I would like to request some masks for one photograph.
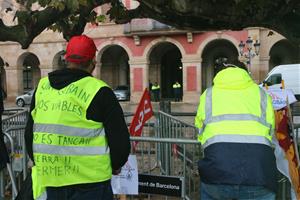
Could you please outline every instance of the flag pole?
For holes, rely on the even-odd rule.
[[[300,161],[299,157],[298,146],[297,142],[298,138],[295,137],[294,126],[292,118],[291,110],[289,104],[288,99],[287,97],[287,102],[288,118],[291,128],[291,130],[293,137],[293,141],[296,153],[297,163],[297,167],[299,168]]]

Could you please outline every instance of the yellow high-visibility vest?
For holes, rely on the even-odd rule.
[[[36,166],[33,166],[32,169],[31,173],[32,181],[33,197],[36,200],[42,199],[46,199],[47,195],[46,197],[46,187],[41,185],[40,183],[41,181],[39,180],[40,178],[37,173],[36,168]]]
[[[223,88],[222,88],[222,81],[230,82],[230,80],[223,80],[217,75],[213,82],[221,83],[221,84],[215,84],[212,88],[208,88],[200,97],[200,102],[195,120],[195,126],[199,128],[198,140],[199,140],[204,148],[208,147],[209,145],[221,142],[248,143],[264,144],[271,146],[272,134],[274,131],[274,113],[271,98],[265,91],[254,83],[244,69],[233,68],[224,70],[219,76],[228,77],[228,79],[241,80],[241,85],[237,84],[230,84]]]
[[[178,83],[174,83],[173,85],[173,89],[177,88],[181,88],[181,85]]]
[[[104,124],[86,119],[86,112],[93,98],[101,87],[108,86],[104,82],[92,77],[86,77],[70,84],[64,88],[59,90],[52,88],[47,77],[40,80],[35,96],[35,107],[31,113],[34,121],[33,148],[36,174],[39,178],[38,186],[43,187],[51,186],[56,187],[75,184],[99,182],[105,181],[110,179],[112,175],[112,171],[108,145],[105,137]]]
[[[151,89],[153,90],[157,90],[161,88],[160,87],[158,84],[157,86],[153,85]]]

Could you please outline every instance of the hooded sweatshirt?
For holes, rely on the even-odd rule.
[[[270,190],[276,192],[277,190],[276,179],[277,173],[274,153],[273,149],[266,145],[250,143],[219,142],[207,146],[204,150],[204,157],[198,164],[201,181],[208,184],[220,184],[239,185],[260,186],[264,186]],[[213,91],[216,98],[222,100],[223,104],[212,105],[215,106],[222,106],[223,109],[230,111],[232,107],[238,107],[241,113],[247,113],[254,107],[256,107],[259,102],[253,98],[253,93],[257,93],[259,90],[258,86],[244,69],[230,67],[219,72],[214,79]],[[206,96],[202,95],[200,98],[200,106],[205,105],[204,100]],[[196,117],[195,121],[199,123],[202,119]],[[197,111],[199,113],[203,113],[201,109],[205,109],[204,107]],[[268,109],[271,103],[269,100],[268,105]],[[229,98],[232,102],[226,102]],[[245,101],[240,101],[242,97]],[[239,126],[238,122],[235,126]]]
[[[218,73],[217,74],[213,81],[214,83],[214,87],[223,89],[232,90],[242,90],[252,86],[257,86],[253,81],[247,72],[247,71],[244,70],[240,68],[236,68],[230,67],[223,70]]]
[[[121,168],[127,161],[128,156],[130,152],[130,145],[129,134],[127,126],[125,122],[123,112],[121,107],[112,90],[108,87],[102,87],[97,93],[91,103],[87,110],[86,119],[98,122],[102,122],[104,126],[109,148],[110,148],[110,153],[112,168],[113,170],[117,170]],[[66,69],[59,70],[49,73],[48,75],[51,87],[57,89],[61,89],[72,83],[81,79],[88,76],[93,76],[85,71],[74,69]],[[34,122],[31,114],[29,114],[28,120],[25,131],[25,137],[26,147],[30,158],[34,161],[33,154],[32,146],[33,142],[33,126]],[[30,109],[30,113],[35,108],[35,93],[34,93],[31,104]]]

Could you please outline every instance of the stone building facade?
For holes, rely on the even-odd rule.
[[[150,19],[134,19],[130,24],[118,25],[108,22],[99,26],[87,25],[84,34],[93,38],[97,46],[97,64],[94,76],[105,81],[113,88],[119,85],[129,85],[131,93],[130,101],[134,103],[139,101],[144,89],[151,83],[158,82],[160,85],[162,98],[173,99],[172,84],[176,81],[181,82],[183,102],[194,103],[199,102],[199,95],[208,87],[212,85],[212,81],[218,67],[217,61],[225,58],[229,60],[238,59],[244,61],[245,57],[241,56],[239,46],[240,41],[246,41],[249,37],[260,42],[260,53],[253,57],[249,66],[253,78],[258,84],[274,66],[281,64],[299,63],[299,48],[274,31],[263,28],[251,28],[240,31],[223,31],[207,32],[178,30]],[[15,42],[0,42],[0,59],[1,73],[8,96],[7,101],[14,101],[16,96],[35,88],[40,78],[55,70],[65,66],[63,55],[66,46],[66,42],[59,33],[54,33],[50,31],[45,31],[35,39],[28,49],[24,50]],[[123,1],[127,7],[135,6],[131,0]],[[104,12],[108,8],[104,6],[97,9],[98,12]]]

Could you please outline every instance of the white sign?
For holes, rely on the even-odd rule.
[[[269,89],[265,91],[272,97],[272,100],[273,106],[275,110],[278,110],[285,107],[287,104],[286,100],[288,99],[289,104],[291,104],[297,101],[297,100],[294,95],[293,91],[289,89]]]
[[[111,184],[113,189],[113,193],[116,194],[124,194],[137,195],[138,193],[138,173],[137,160],[135,155],[130,155],[126,164],[123,166],[121,171],[119,175],[113,175],[112,179],[111,180]]]

